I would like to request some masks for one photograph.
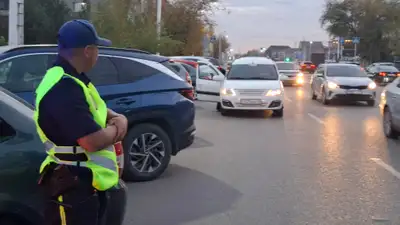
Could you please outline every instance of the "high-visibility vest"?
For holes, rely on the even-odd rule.
[[[45,146],[47,155],[48,155],[40,167],[40,173],[50,163],[86,167],[92,171],[93,177],[92,184],[95,189],[102,191],[109,189],[117,184],[119,179],[117,161],[114,146],[112,145],[102,150],[94,152],[89,152],[79,146],[57,146],[46,137],[46,135],[40,127],[38,122],[40,103],[43,98],[50,89],[62,79],[73,79],[77,84],[81,86],[94,119],[102,128],[106,128],[107,110],[107,106],[100,96],[93,84],[86,85],[78,79],[64,72],[63,68],[57,66],[48,70],[46,74],[36,90],[36,95],[34,117],[38,134]],[[56,154],[85,154],[88,160],[82,162],[61,160],[54,155]]]

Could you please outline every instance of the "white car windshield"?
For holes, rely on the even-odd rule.
[[[358,66],[344,65],[336,65],[334,66],[328,66],[326,70],[327,70],[327,76],[330,77],[367,77],[367,75],[364,70],[360,69],[362,68]]]
[[[228,74],[227,75],[227,79],[230,80],[242,79],[245,80],[278,80],[278,74],[275,65],[269,64],[253,64],[255,65],[249,64],[250,65],[244,64],[236,64],[231,67]]]

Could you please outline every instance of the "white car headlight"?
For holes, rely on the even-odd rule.
[[[224,96],[236,96],[236,94],[234,90],[229,88],[221,88],[220,90],[220,94]]]
[[[271,90],[267,91],[266,96],[277,96],[282,94],[282,91],[279,89],[275,89],[277,90]]]
[[[339,86],[337,84],[330,81],[328,81],[327,85],[329,89],[335,89]]]
[[[368,86],[369,89],[375,89],[377,86],[375,82],[371,82]]]

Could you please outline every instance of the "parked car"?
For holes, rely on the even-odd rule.
[[[398,78],[389,84],[385,87],[381,94],[380,109],[382,117],[383,130],[386,137],[393,139],[397,139],[400,134],[400,78]]]
[[[42,197],[39,191],[37,183],[40,165],[46,156],[45,148],[36,132],[36,126],[33,120],[33,106],[6,90],[0,87],[0,180],[3,182],[0,186],[0,225],[43,225],[43,219],[42,211],[43,207]],[[127,201],[127,188],[121,179],[119,184],[110,190],[110,206],[107,215],[107,224],[122,225]]]
[[[168,68],[169,68],[174,72],[180,77],[184,80],[190,84],[192,84],[192,81],[190,76],[188,72],[184,66],[180,63],[179,62],[175,62],[171,61]]]
[[[186,70],[189,74],[191,81],[191,83],[194,89],[194,95],[196,99],[196,90],[195,92],[196,86],[196,78],[198,74],[199,70],[199,65],[197,62],[188,60],[176,59],[172,59],[173,62],[178,62],[182,64],[182,65]]]
[[[169,64],[169,58],[150,54],[142,51],[130,49],[106,48],[100,47],[99,56],[96,66],[87,75],[96,87],[109,108],[126,116],[129,122],[129,130],[123,142],[123,146],[125,150],[123,178],[127,181],[146,181],[154,179],[160,176],[168,166],[171,157],[192,144],[196,128],[194,123],[195,111],[194,104],[191,99],[192,87],[164,65]],[[11,47],[0,55],[0,85],[21,97],[32,105],[34,101],[34,91],[48,68],[52,66],[57,54],[57,47],[53,45],[34,45],[28,46]]]
[[[207,61],[209,62],[217,68],[221,73],[226,74],[226,70],[221,66],[219,61],[211,57],[207,57],[193,56],[174,56],[170,58],[177,59],[182,59],[189,60],[197,62],[202,61]]]
[[[330,104],[333,100],[353,101],[351,102],[364,101],[370,106],[374,106],[376,97],[376,85],[359,66],[352,64],[343,64],[337,63],[335,64],[323,64],[319,65],[315,73],[313,74],[311,84],[311,98],[314,100],[318,98],[321,99],[322,103],[326,105]]]
[[[384,85],[389,83],[396,79],[399,75],[400,77],[400,72],[395,66],[377,64],[373,66],[369,66],[366,71],[367,72],[369,77],[374,80],[377,84]]]

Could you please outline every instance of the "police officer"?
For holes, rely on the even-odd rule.
[[[117,162],[113,144],[122,140],[127,130],[127,119],[122,115],[107,109],[106,105],[85,73],[92,69],[96,63],[98,55],[98,46],[111,46],[111,41],[99,37],[93,25],[85,20],[74,20],[64,23],[58,33],[58,56],[54,66],[48,70],[36,91],[35,111],[34,116],[37,127],[37,131],[46,148],[47,156],[41,166],[39,184],[44,191],[45,199],[45,209],[44,216],[46,225],[96,225],[103,224],[105,220],[107,201],[107,190],[116,185],[119,179]]]

